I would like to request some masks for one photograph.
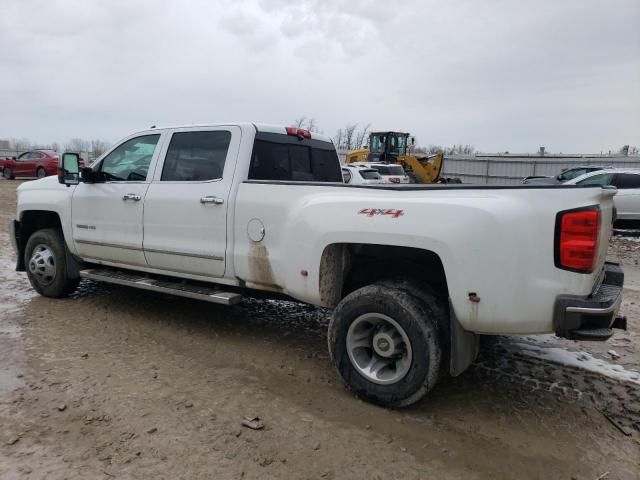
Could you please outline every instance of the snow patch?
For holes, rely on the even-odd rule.
[[[640,385],[640,373],[635,372],[624,369],[622,366],[613,364],[597,358],[586,352],[574,352],[556,347],[541,347],[525,343],[512,343],[510,346],[514,347],[518,352],[528,356],[549,361],[555,363],[578,368],[613,378],[621,381],[634,383]]]

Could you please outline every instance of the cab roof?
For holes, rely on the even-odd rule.
[[[265,123],[245,122],[219,122],[221,123],[196,124],[176,125],[152,127],[137,133],[147,132],[155,130],[174,129],[183,128],[204,127],[235,126],[249,128],[253,128],[258,132],[262,132],[282,134],[286,135],[287,133],[286,126]],[[329,137],[317,132],[311,132],[311,138],[322,141],[334,143],[330,137]]]

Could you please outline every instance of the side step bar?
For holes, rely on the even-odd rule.
[[[121,285],[168,294],[206,301],[226,305],[234,305],[241,301],[242,295],[232,292],[228,292],[208,286],[201,286],[184,282],[161,279],[145,276],[132,272],[103,268],[105,269],[86,269],[79,272],[81,277],[97,281]]]

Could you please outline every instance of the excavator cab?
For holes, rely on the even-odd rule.
[[[407,148],[409,133],[395,132],[391,131],[389,132],[371,132],[369,140],[369,152],[367,158],[367,162],[397,163],[399,158],[404,157],[407,152]]]

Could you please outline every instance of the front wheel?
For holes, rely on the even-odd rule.
[[[346,384],[357,396],[376,404],[392,407],[404,407],[416,402],[426,395],[435,385],[440,375],[440,365],[443,356],[439,332],[440,309],[436,308],[436,298],[427,292],[418,296],[409,289],[382,283],[367,286],[353,292],[343,299],[335,310],[330,322],[328,339],[331,356],[340,375]]]
[[[8,167],[5,167],[2,172],[4,178],[8,180],[10,180],[14,178],[12,170]]]
[[[75,291],[79,283],[79,279],[68,276],[64,238],[58,229],[41,229],[32,234],[27,243],[25,250],[24,257],[28,278],[33,288],[42,295],[54,298],[64,297]]]

